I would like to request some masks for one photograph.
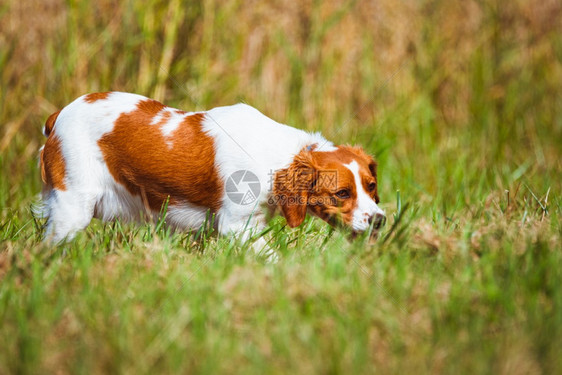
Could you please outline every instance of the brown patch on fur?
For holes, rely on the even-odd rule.
[[[155,124],[151,124],[154,118],[166,106],[151,99],[139,102],[135,111],[122,114],[116,121],[113,131],[103,136],[98,142],[108,168],[113,177],[131,193],[142,197],[152,210],[159,210],[166,199],[170,196],[170,205],[184,202],[211,208],[215,213],[220,207],[223,190],[223,184],[214,163],[215,155],[213,139],[203,132],[201,124],[205,115],[200,113],[186,116],[184,120],[169,137],[164,137],[161,128],[167,122],[162,120]]]
[[[40,157],[41,177],[46,189],[56,189],[62,191],[66,190],[66,186],[64,181],[66,173],[65,168],[65,162],[62,153],[60,139],[54,133],[49,136],[43,149],[41,150]]]
[[[51,133],[54,127],[59,114],[60,114],[61,110],[58,111],[50,115],[47,120],[45,124],[44,131],[44,135],[48,137]]]
[[[88,103],[93,103],[99,100],[102,100],[107,99],[107,98],[111,92],[101,92],[99,93],[91,93],[84,96],[84,101]]]
[[[351,223],[353,212],[357,205],[357,190],[353,173],[343,165],[356,161],[359,166],[359,171],[363,188],[378,204],[379,200],[376,186],[372,192],[368,192],[368,185],[372,182],[376,182],[376,162],[359,147],[340,146],[334,151],[317,151],[304,149],[294,158],[293,162],[288,168],[277,171],[275,175],[273,194],[285,217],[289,226],[294,227],[300,225],[305,218],[307,209],[315,215],[328,222],[333,223],[338,218],[347,224]],[[350,194],[349,199],[340,199],[335,194],[342,189],[348,189]]]

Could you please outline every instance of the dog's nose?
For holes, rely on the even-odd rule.
[[[369,219],[369,224],[373,224],[373,228],[375,229],[379,229],[385,225],[386,221],[386,216],[382,214],[378,213],[377,213]]]

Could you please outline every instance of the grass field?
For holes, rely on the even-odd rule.
[[[0,10],[0,373],[313,373],[562,374],[562,6],[559,1],[350,1],[202,1],[6,1]],[[379,159],[379,194],[389,219],[378,243],[349,242],[344,234],[313,218],[291,230],[279,216],[270,225],[269,238],[280,259],[272,264],[231,239],[218,237],[209,228],[192,233],[172,233],[159,222],[136,224],[94,222],[72,242],[53,248],[40,242],[43,221],[34,219],[29,208],[42,188],[35,155],[44,140],[40,131],[48,115],[88,91],[135,91],[188,111],[245,101],[277,120],[306,130],[319,130],[336,143],[358,143]]]

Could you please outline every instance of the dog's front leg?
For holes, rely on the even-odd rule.
[[[220,235],[230,236],[234,236],[242,243],[252,242],[249,246],[256,255],[264,256],[273,261],[278,259],[276,252],[268,244],[264,237],[259,235],[266,227],[266,216],[260,211],[254,211],[248,216],[242,216],[237,213],[231,214],[228,212],[221,212],[218,218],[218,227]]]

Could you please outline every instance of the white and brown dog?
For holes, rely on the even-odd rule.
[[[385,222],[384,212],[378,206],[376,162],[359,147],[335,146],[317,133],[310,133],[277,123],[250,106],[243,104],[217,108],[204,112],[186,112],[166,106],[155,100],[129,93],[109,92],[89,94],[81,97],[48,118],[44,130],[47,140],[40,154],[41,177],[44,183],[43,196],[44,214],[47,218],[46,240],[58,242],[73,237],[77,231],[86,227],[94,216],[103,220],[121,219],[132,220],[139,219],[146,213],[157,215],[168,199],[166,222],[175,227],[185,229],[198,228],[204,223],[209,212],[215,215],[218,230],[221,234],[236,233],[244,239],[265,227],[267,214],[272,208],[280,207],[289,227],[300,226],[308,212],[332,224],[339,222],[348,225],[355,234],[374,228],[375,233]]]

